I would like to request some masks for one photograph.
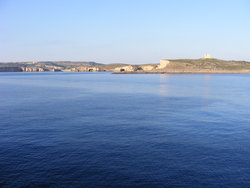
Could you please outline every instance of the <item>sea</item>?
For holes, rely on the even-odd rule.
[[[227,187],[238,188],[250,187],[250,75],[244,74],[112,74],[108,72],[98,73],[50,72],[14,72],[12,73],[0,73],[0,187],[9,188],[16,187],[139,187]]]

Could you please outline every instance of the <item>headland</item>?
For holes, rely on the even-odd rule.
[[[142,64],[138,65],[122,64],[103,64],[94,62],[59,61],[52,61],[30,62],[16,62],[0,63],[0,72],[41,72],[50,71],[55,72],[59,71],[66,72],[112,72],[116,74],[151,74],[155,73],[160,74],[169,74],[192,73],[241,73],[250,74],[250,62],[244,61],[223,60],[219,59],[211,58],[211,56],[207,54],[203,58],[197,59],[166,59],[160,60],[160,64]]]

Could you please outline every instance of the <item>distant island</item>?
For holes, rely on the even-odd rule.
[[[112,72],[118,74],[127,74],[160,73],[250,73],[250,62],[244,61],[229,61],[212,58],[209,54],[205,54],[203,58],[197,59],[172,59],[160,60],[160,64],[144,64],[140,65],[118,64],[102,64],[93,62],[59,61],[52,61],[30,62],[14,62],[0,63],[0,72],[40,72],[51,71],[55,72],[59,71],[66,72]]]

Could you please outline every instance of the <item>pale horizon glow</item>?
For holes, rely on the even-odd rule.
[[[98,63],[120,63],[135,64],[158,63],[160,59],[179,59],[190,58],[194,59],[201,58],[205,53],[209,53],[215,58],[227,60],[239,60],[250,61],[250,0],[206,0],[202,1],[192,0],[123,0],[45,0],[40,1],[26,0],[0,0],[0,62],[37,61],[94,61]]]

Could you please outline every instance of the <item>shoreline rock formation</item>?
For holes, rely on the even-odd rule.
[[[145,69],[143,65],[139,66],[135,71],[126,71],[126,70],[118,72],[113,72],[116,74],[141,74],[152,73],[165,74],[163,73],[170,74],[191,73],[210,73],[208,74],[215,73],[246,73],[246,74],[250,73],[250,62],[240,61],[226,61],[217,59],[209,58],[203,58],[199,59],[188,59],[166,60],[161,60],[159,64],[149,69]]]
[[[0,63],[0,72],[42,72],[49,71],[54,72],[58,71],[69,72],[112,72],[116,74],[134,74],[157,73],[161,74],[166,73],[168,74],[173,73],[250,73],[250,62],[242,61],[228,61],[211,58],[211,56],[206,55],[206,58],[196,59],[171,59],[173,60],[166,59],[160,60],[160,64],[145,64],[139,65],[117,64],[101,64],[93,62],[79,62],[61,61],[55,62],[51,61],[45,62],[31,62],[9,63]]]

